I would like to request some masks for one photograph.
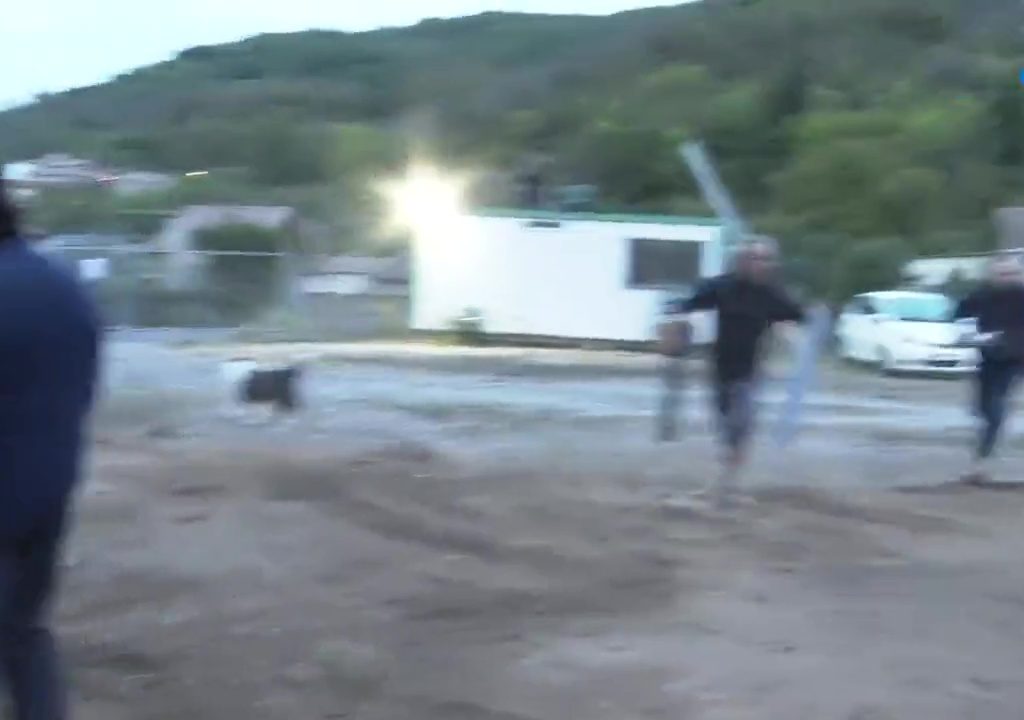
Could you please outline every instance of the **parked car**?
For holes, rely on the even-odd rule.
[[[976,367],[978,360],[977,350],[956,345],[964,330],[963,324],[952,321],[956,302],[941,293],[912,291],[880,291],[855,296],[843,309],[836,324],[837,353],[844,359],[872,364],[889,374],[906,372],[949,373],[968,373]]]

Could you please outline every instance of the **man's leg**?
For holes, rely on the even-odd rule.
[[[975,383],[975,394],[976,410],[980,425],[974,452],[972,473],[968,479],[981,480],[983,473],[982,469],[984,461],[990,453],[994,443],[994,415],[993,411],[994,379],[994,366],[989,362],[983,360],[979,365]]]
[[[666,356],[661,359],[661,374],[663,385],[659,413],[658,438],[666,442],[676,439],[678,432],[679,408],[681,401],[681,393],[683,374],[682,359],[678,357],[672,357]]]
[[[983,465],[993,452],[1001,423],[1001,400],[1002,388],[1001,368],[998,363],[983,360],[979,367],[976,384],[976,394],[977,410],[981,425],[975,450],[975,478],[981,480]]]
[[[730,445],[729,439],[730,435],[728,418],[730,413],[731,401],[729,390],[729,383],[716,376],[712,379],[710,396],[711,404],[711,414],[714,425],[714,430],[718,435],[720,444],[724,449],[723,465],[728,465],[730,460],[730,454],[728,449]],[[693,493],[703,499],[715,500],[721,496],[724,479],[721,472],[717,477],[707,480],[701,489]]]
[[[53,590],[63,523],[56,520],[45,524],[31,536],[17,542],[0,546],[0,669],[14,708],[14,720],[65,720],[67,700],[54,640],[46,624],[50,598]]]
[[[717,502],[720,507],[727,507],[734,497],[738,487],[740,475],[746,464],[753,419],[753,394],[752,383],[747,381],[740,381],[727,383],[722,389],[724,401],[720,401],[721,419],[723,426],[723,441],[725,454],[718,492]]]

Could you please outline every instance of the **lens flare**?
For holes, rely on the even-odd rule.
[[[389,222],[396,227],[417,234],[429,234],[433,231],[445,227],[464,215],[464,204],[465,180],[445,174],[432,167],[422,165],[411,167],[404,177],[381,184],[380,191],[389,204]]]

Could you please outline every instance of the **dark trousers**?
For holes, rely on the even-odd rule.
[[[662,381],[662,390],[658,418],[658,438],[663,441],[671,441],[677,437],[681,399],[684,382],[684,366],[682,356],[663,356],[661,360],[660,373]]]
[[[0,541],[0,672],[14,709],[13,720],[64,720],[66,716],[66,693],[54,640],[47,626],[49,603],[54,587],[63,529],[62,516],[48,519],[19,539]]]
[[[988,359],[983,359],[980,364],[976,380],[976,394],[977,412],[982,421],[982,426],[977,448],[977,457],[982,460],[992,455],[1000,435],[1006,416],[1011,392],[1020,374],[1021,367],[1018,363]]]
[[[756,382],[753,378],[745,379],[724,379],[720,377],[715,380],[714,400],[719,422],[719,430],[723,443],[731,450],[741,450],[753,434],[756,412],[755,398],[756,392]]]

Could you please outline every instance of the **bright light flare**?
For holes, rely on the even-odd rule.
[[[428,166],[413,166],[402,179],[384,183],[378,188],[389,204],[390,222],[397,227],[419,234],[426,234],[442,231],[464,215],[466,180],[446,174]]]

